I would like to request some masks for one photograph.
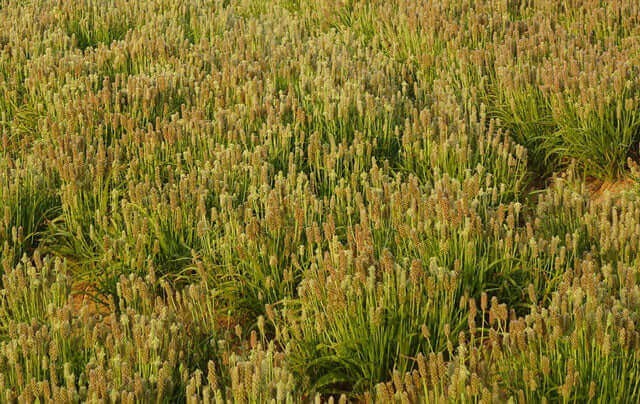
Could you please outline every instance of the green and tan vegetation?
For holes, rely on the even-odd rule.
[[[640,402],[640,7],[636,0],[371,0],[1,0],[0,9],[0,402],[153,402],[222,403],[373,402],[377,403],[518,402]]]

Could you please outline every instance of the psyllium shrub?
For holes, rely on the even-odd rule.
[[[228,375],[228,383],[220,379],[220,372],[213,361],[209,361],[206,371],[197,370],[192,375],[186,388],[186,402],[191,403],[211,403],[240,402],[259,403],[263,402],[292,403],[299,402],[304,397],[298,389],[295,377],[286,369],[284,354],[277,351],[273,342],[265,346],[257,340],[257,335],[253,333],[250,340],[251,348],[246,355],[230,354],[223,367],[223,372]]]
[[[554,262],[559,250],[551,248],[547,258],[542,246],[522,223],[522,203],[512,202],[504,184],[494,186],[492,174],[479,168],[460,181],[445,174],[435,180],[430,191],[424,189],[416,177],[410,177],[406,183],[398,179],[388,182],[387,190],[391,203],[385,205],[382,200],[383,192],[376,192],[374,184],[385,177],[376,175],[364,184],[364,198],[356,194],[359,205],[357,222],[346,221],[347,239],[342,241],[335,222],[326,223],[324,229],[325,247],[317,252],[303,278],[296,298],[285,300],[276,323],[276,336],[286,343],[290,367],[311,388],[326,392],[363,391],[390,376],[394,369],[404,372],[416,366],[410,358],[419,352],[444,352],[450,334],[455,336],[468,324],[464,308],[469,298],[493,297],[512,304],[523,312],[529,307],[520,303],[527,295],[531,285],[534,294],[547,299],[558,281],[538,267],[549,262]],[[339,185],[335,198],[335,207],[341,206],[345,194]],[[557,265],[558,273],[566,267],[563,261]]]
[[[552,116],[551,102],[539,88],[527,84],[523,84],[514,88],[498,88],[490,100],[490,114],[499,120],[499,126],[505,129],[516,143],[527,148],[529,166],[536,175],[543,178],[550,176],[558,167],[558,154],[550,153],[546,147],[548,137],[554,134],[557,130],[557,125]]]
[[[501,201],[516,200],[521,198],[529,180],[527,170],[527,152],[525,148],[514,143],[499,127],[500,123],[488,118],[485,106],[475,107],[467,107],[458,103],[453,94],[440,90],[444,92],[436,99],[430,111],[424,110],[417,117],[412,127],[407,121],[402,134],[404,168],[428,184],[432,184],[439,176],[446,174],[453,178],[462,181],[475,172],[490,178],[501,190]],[[432,119],[432,114],[436,114],[440,119]]]
[[[616,273],[608,266],[599,267],[593,260],[579,260],[560,283],[549,304],[543,305],[532,304],[530,313],[522,317],[508,316],[505,308],[492,302],[490,307],[481,301],[482,312],[476,309],[475,303],[470,305],[469,316],[470,332],[475,324],[475,319],[489,311],[489,323],[482,333],[462,332],[452,350],[454,354],[448,363],[436,354],[419,354],[415,356],[416,370],[405,374],[396,373],[389,382],[377,385],[375,392],[378,400],[401,402],[407,398],[416,401],[464,401],[473,400],[535,402],[542,401],[635,400],[640,393],[640,362],[636,352],[638,337],[634,313],[637,309],[637,299],[626,294],[637,288],[636,281],[628,278],[630,267],[621,265]]]
[[[72,5],[63,5],[57,9],[57,23],[61,26],[73,45],[83,51],[101,44],[108,46],[114,41],[122,40],[128,31],[140,17],[132,14],[134,10],[130,2],[120,2],[117,7],[110,7],[106,4],[99,2],[91,1]]]
[[[424,269],[419,261],[401,264],[396,262],[390,254],[385,255],[383,262],[368,268],[357,269],[356,259],[346,251],[339,251],[336,246],[335,252],[326,256],[321,264],[326,268],[313,266],[300,286],[300,299],[284,304],[276,322],[281,324],[277,331],[286,348],[288,366],[307,389],[331,393],[364,391],[376,383],[389,377],[394,368],[405,371],[411,367],[410,357],[422,350],[443,350],[446,346],[446,338],[450,332],[456,333],[465,322],[458,310],[456,274],[434,264]]]
[[[406,373],[395,371],[389,381],[377,384],[371,393],[377,402],[414,402],[503,401],[509,398],[499,384],[500,379],[495,378],[493,358],[496,354],[500,354],[502,346],[501,336],[508,331],[509,318],[514,318],[514,313],[494,296],[489,303],[488,295],[483,295],[480,300],[470,299],[459,308],[465,315],[467,326],[456,334],[447,338],[447,348],[445,352],[420,352],[411,358],[414,364],[414,369]]]
[[[627,172],[626,158],[635,153],[640,141],[640,104],[639,97],[632,81],[627,80],[625,84],[616,85],[616,91],[616,97],[598,97],[592,100],[568,98],[555,101],[553,106],[558,124],[558,131],[548,136],[545,140],[549,155],[556,155],[576,159],[587,174],[609,180],[621,177]]]
[[[71,287],[71,280],[63,272],[63,265],[61,261],[52,262],[48,259],[43,260],[39,252],[33,254],[33,261],[29,260],[22,261],[3,275],[2,312],[1,333],[5,338],[9,333],[9,329],[12,324],[20,323],[43,322],[47,317],[50,309],[63,307],[67,302]]]
[[[602,264],[613,264],[634,266],[638,265],[638,251],[640,247],[636,230],[638,226],[638,217],[636,213],[640,203],[638,192],[629,191],[617,193],[606,193],[602,199],[597,201],[590,207],[589,216],[592,220],[587,221],[587,235],[596,241],[597,248],[596,253]]]
[[[0,221],[0,261],[9,266],[17,264],[24,254],[30,255],[41,244],[48,222],[60,213],[60,204],[55,175],[36,162],[30,161],[23,163],[18,161],[16,165],[0,164],[0,210],[2,214]]]
[[[64,275],[68,270],[63,262],[37,256],[33,262],[26,261],[6,274],[0,300],[3,319],[0,337],[0,359],[3,369],[2,385],[3,397],[9,400],[102,400],[129,397],[144,401],[157,399],[167,401],[184,400],[186,385],[192,372],[199,368],[205,368],[209,361],[221,364],[222,335],[217,333],[218,319],[213,293],[205,285],[193,284],[179,292],[173,290],[169,284],[161,282],[162,293],[158,294],[153,277],[145,281],[134,276],[121,278],[117,285],[119,299],[117,304],[112,298],[109,308],[89,304],[90,300],[72,296],[70,279]],[[226,371],[218,370],[220,383],[226,383]]]
[[[19,397],[32,401],[36,398],[55,397],[53,390],[60,389],[59,397],[74,397],[76,389],[72,374],[80,369],[87,358],[86,352],[82,345],[81,323],[70,323],[71,308],[69,299],[72,281],[64,275],[65,270],[63,262],[59,260],[53,261],[36,254],[33,261],[24,261],[4,275],[0,306],[3,314],[2,331],[0,339],[0,360],[3,369],[2,386],[2,394],[5,400],[12,401]],[[93,322],[88,321],[86,326],[90,327]]]
[[[638,194],[631,188],[626,191],[609,192],[605,190],[598,197],[591,197],[583,184],[570,177],[565,179],[560,179],[546,191],[538,195],[536,211],[531,223],[532,234],[539,234],[539,241],[544,245],[543,250],[548,252],[551,246],[555,254],[560,253],[555,263],[549,261],[555,268],[556,275],[560,275],[565,271],[556,265],[562,263],[571,266],[575,260],[589,255],[603,263],[635,265],[637,261],[636,251],[638,247],[635,232],[638,225],[635,213],[638,205]]]
[[[515,396],[524,396],[527,401],[537,401],[545,397],[549,400],[598,400],[613,401],[630,399],[635,400],[640,394],[640,362],[636,352],[638,337],[635,324],[637,320],[633,314],[637,308],[637,298],[628,298],[627,292],[638,287],[626,277],[630,268],[624,265],[619,265],[617,273],[612,273],[608,266],[599,267],[594,261],[585,260],[577,262],[574,269],[575,279],[567,276],[547,308],[535,308],[530,315],[510,326],[512,333],[506,341],[503,354],[509,356],[510,360],[496,362],[496,367],[506,389]],[[595,287],[599,278],[603,281],[600,287]],[[518,363],[524,365],[518,369]]]

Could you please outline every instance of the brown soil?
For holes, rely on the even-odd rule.
[[[88,307],[90,312],[105,316],[109,314],[110,312],[109,308],[104,304],[99,303],[98,300],[104,300],[98,291],[88,282],[77,282],[72,289],[72,302],[74,311],[78,311],[83,307]]]
[[[101,293],[90,282],[84,281],[78,281],[73,285],[71,295],[73,311],[77,311],[86,306],[91,314],[99,315],[106,319],[112,313],[111,308],[103,302],[108,301],[108,296]],[[235,330],[237,326],[245,326],[250,323],[249,319],[245,316],[219,314],[217,322],[219,326],[219,331],[231,335],[235,335]],[[244,339],[238,341],[245,342],[247,334]]]
[[[607,195],[614,195],[630,189],[637,183],[629,178],[625,178],[615,181],[606,181],[591,179],[587,181],[587,187],[591,194],[591,198],[594,202],[599,203],[603,202],[607,197]]]

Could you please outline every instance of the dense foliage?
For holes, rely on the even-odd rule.
[[[640,7],[636,0],[374,0],[82,0],[2,0],[0,10],[0,402],[299,402],[303,401],[428,402],[640,402],[640,223]]]

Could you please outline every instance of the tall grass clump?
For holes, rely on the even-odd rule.
[[[560,155],[578,161],[585,174],[607,180],[614,180],[622,177],[628,172],[627,157],[636,156],[640,143],[640,106],[639,97],[632,88],[634,84],[627,80],[625,84],[614,84],[615,97],[602,97],[593,93],[593,99],[563,100],[554,99],[554,113],[560,129],[544,140],[549,155]]]
[[[546,147],[548,137],[557,131],[557,123],[553,119],[550,101],[540,89],[531,86],[514,90],[504,89],[499,89],[491,102],[491,114],[499,120],[500,124],[518,144],[522,145],[527,148],[531,170],[536,173],[542,178],[547,178],[557,170],[559,165],[558,159],[560,154],[549,152]]]
[[[127,33],[133,26],[131,17],[128,13],[131,6],[130,2],[123,1],[119,4],[112,7],[104,3],[94,1],[90,1],[72,6],[67,5],[61,8],[61,14],[60,23],[75,46],[82,51],[95,47],[99,44],[103,44],[109,46],[113,41],[122,40]]]
[[[629,317],[637,303],[634,299],[620,298],[638,286],[628,278],[630,267],[622,265],[616,273],[608,265],[600,267],[593,261],[584,260],[576,263],[572,273],[566,276],[548,306],[533,305],[530,314],[517,319],[500,318],[493,305],[489,310],[491,327],[487,331],[484,338],[461,338],[456,345],[454,358],[446,369],[442,359],[433,354],[428,356],[420,354],[416,357],[417,369],[404,375],[396,372],[392,382],[377,385],[376,398],[383,401],[399,402],[403,399],[436,401],[456,399],[471,400],[562,401],[619,400],[636,399],[640,393],[639,361],[634,348],[638,341],[634,318]],[[480,314],[473,305],[471,316]]]
[[[23,163],[19,161],[10,166],[6,165],[0,169],[0,208],[3,214],[0,224],[0,243],[2,243],[2,251],[0,255],[3,265],[14,266],[25,254],[30,256],[41,243],[49,221],[59,214],[60,208],[60,199],[56,187],[56,181],[53,173],[45,171],[42,164],[31,162]]]
[[[312,391],[335,393],[346,392],[363,392],[377,382],[387,379],[390,375],[390,369],[395,368],[405,371],[412,365],[408,357],[421,350],[428,349],[440,350],[446,345],[445,337],[450,327],[455,333],[464,320],[457,315],[456,288],[456,275],[434,265],[428,270],[421,268],[418,261],[413,262],[410,274],[409,269],[393,262],[393,258],[389,256],[384,268],[370,267],[366,274],[358,274],[344,268],[325,279],[310,277],[302,282],[298,304],[284,307],[282,311],[283,320],[292,323],[287,329],[280,331],[286,344],[290,367]]]
[[[174,291],[167,283],[162,283],[163,293],[159,295],[152,286],[153,279],[144,280],[134,276],[121,278],[117,285],[120,298],[114,312],[107,311],[95,312],[87,302],[72,294],[72,279],[65,274],[68,270],[64,262],[36,255],[34,261],[23,261],[4,276],[0,304],[3,317],[0,329],[0,365],[3,371],[0,381],[3,396],[5,400],[48,401],[107,400],[172,402],[204,398],[205,402],[231,400],[262,400],[270,397],[294,402],[294,382],[281,365],[280,354],[275,352],[273,345],[264,347],[253,334],[245,354],[231,353],[225,341],[226,332],[220,328],[214,292],[203,285],[192,284],[181,292]],[[200,377],[204,374],[208,378],[203,382]]]

